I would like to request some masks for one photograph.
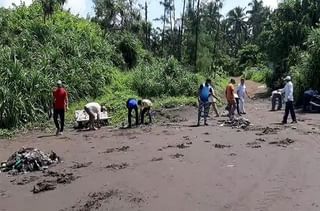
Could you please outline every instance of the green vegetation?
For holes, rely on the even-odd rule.
[[[269,80],[272,75],[272,70],[264,66],[259,66],[261,67],[252,67],[246,68],[246,69],[243,74],[243,77],[247,80],[251,80],[257,82],[265,83]]]
[[[288,74],[292,75],[295,85],[296,96],[299,103],[304,90],[310,87],[320,89],[319,76],[320,28],[319,30],[320,5],[317,1],[307,0],[287,0],[274,11],[264,6],[261,0],[252,0],[246,9],[237,7],[229,12],[224,18],[221,13],[222,1],[183,0],[183,14],[175,14],[175,0],[158,1],[163,10],[163,16],[159,17],[162,27],[154,28],[148,17],[148,3],[142,7],[134,0],[94,0],[95,8],[95,17],[85,19],[72,15],[67,11],[63,11],[64,0],[35,0],[29,8],[23,5],[8,9],[0,8],[0,128],[13,129],[30,123],[45,122],[51,105],[51,93],[56,81],[62,79],[69,92],[72,105],[67,118],[72,121],[75,109],[81,109],[86,102],[94,100],[104,104],[108,107],[115,123],[121,122],[125,116],[125,102],[128,97],[151,98],[155,103],[156,107],[161,106],[169,107],[173,104],[193,104],[199,84],[207,77],[214,78],[217,93],[223,94],[223,89],[226,84],[226,76],[242,76],[260,82],[265,82],[271,89],[280,88],[283,84],[282,78]]]

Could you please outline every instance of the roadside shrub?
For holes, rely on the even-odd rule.
[[[260,66],[258,67],[254,67],[246,68],[246,69],[243,75],[246,80],[252,80],[257,82],[266,83],[269,78],[270,80],[270,78],[272,74],[272,70],[264,66]]]
[[[133,81],[132,86],[133,90],[136,90],[139,96],[146,97],[175,96],[190,95],[196,95],[197,91],[197,87],[201,80],[200,76],[189,71],[184,69],[181,65],[178,64],[178,61],[171,57],[166,64],[164,60],[162,60],[155,62],[151,65],[144,65],[142,64],[137,67],[133,76]]]
[[[55,23],[48,21],[44,24],[41,15],[41,8],[39,4],[35,3],[31,7],[20,6],[14,9],[6,10],[0,13],[0,117],[0,128],[10,128],[25,124],[28,122],[37,121],[43,119],[52,102],[52,89],[58,79],[62,80],[66,85],[69,92],[70,101],[73,102],[82,98],[92,97],[96,97],[102,94],[105,86],[110,83],[110,75],[109,70],[112,65],[110,61],[110,57],[115,54],[113,46],[105,39],[101,30],[97,25],[71,15],[66,12],[57,11],[54,17]]]

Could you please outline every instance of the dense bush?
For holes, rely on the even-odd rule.
[[[258,82],[267,82],[270,78],[272,74],[272,70],[262,65],[257,67],[252,67],[246,68],[245,73],[244,71],[244,76],[246,80],[252,80]]]
[[[176,96],[189,95],[196,95],[197,91],[197,87],[201,81],[201,77],[199,75],[192,73],[188,70],[183,68],[175,59],[171,58],[166,62],[162,60],[155,62],[151,65],[147,65],[141,64],[136,70],[133,77],[133,81],[132,88],[137,91],[138,95],[144,97]]]
[[[308,36],[307,47],[308,45],[307,51],[301,51],[299,55],[297,56],[296,61],[297,65],[291,67],[290,73],[292,76],[295,87],[295,96],[298,103],[302,101],[303,92],[311,88],[320,91],[320,61],[319,62],[320,54],[320,29],[316,29],[311,31],[310,35]]]
[[[110,82],[110,78],[108,72],[111,64],[110,59],[114,53],[113,47],[103,38],[103,34],[98,26],[89,22],[71,15],[65,12],[57,11],[54,17],[54,21],[48,21],[44,24],[42,18],[40,5],[36,4],[30,7],[21,6],[11,10],[1,9],[0,16],[0,128],[10,128],[30,121],[34,121],[38,119],[48,110],[51,103],[51,91],[57,80],[60,79],[65,83],[70,94],[70,98],[71,102],[89,96],[96,97],[103,93],[104,86]]]

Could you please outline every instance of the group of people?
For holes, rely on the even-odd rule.
[[[65,90],[63,86],[62,81],[58,80],[56,89],[53,92],[53,117],[56,128],[56,135],[62,135],[64,129],[65,117],[65,113],[69,108],[68,98],[68,94],[66,90]],[[135,116],[135,121],[136,125],[144,124],[144,119],[145,115],[148,115],[150,124],[152,122],[151,109],[153,104],[150,100],[146,99],[138,100],[133,98],[127,99],[126,105],[128,112],[128,128],[132,127],[132,123],[131,118],[134,110]],[[101,126],[99,125],[101,112],[106,111],[106,107],[101,105],[96,102],[89,102],[84,107],[84,111],[88,114],[89,118],[89,130],[96,130],[95,123],[97,123],[99,128]],[[139,109],[140,111],[140,123],[139,120]]]
[[[225,90],[225,95],[227,103],[226,110],[228,111],[228,115],[230,119],[234,119],[235,111],[236,109],[239,116],[246,114],[245,105],[245,98],[247,97],[251,99],[247,91],[244,78],[241,78],[240,82],[236,89],[235,88],[236,81],[233,79],[231,79]],[[282,106],[282,95],[284,95],[285,109],[285,113],[281,124],[287,124],[287,120],[290,112],[292,120],[292,123],[297,123],[293,102],[294,102],[293,89],[293,84],[289,75],[284,80],[286,84],[284,88],[272,92],[272,111],[275,111],[276,103],[278,101],[278,110],[281,110]],[[200,85],[198,95],[199,106],[198,111],[198,127],[202,116],[204,119],[204,125],[208,125],[207,120],[211,104],[217,117],[219,116],[217,109],[216,100],[219,100],[214,93],[214,89],[212,85],[212,81],[208,78],[205,83]]]
[[[236,83],[234,79],[231,79],[225,90],[225,96],[227,101],[227,105],[226,110],[228,110],[228,114],[231,119],[235,116],[233,115],[236,109],[239,116],[246,114],[245,107],[245,97],[250,98],[247,91],[244,78],[242,78],[239,85],[238,85],[236,90],[234,86]],[[207,120],[211,104],[217,118],[220,116],[217,107],[216,100],[220,101],[216,95],[215,96],[215,91],[211,80],[207,79],[205,83],[200,85],[198,95],[199,106],[198,109],[198,122],[197,124],[199,127],[201,118],[202,116],[204,120],[204,125],[208,125]]]
[[[226,110],[228,110],[228,117],[233,120],[236,109],[239,116],[246,114],[245,105],[245,97],[251,98],[248,94],[244,79],[242,78],[236,89],[235,88],[236,81],[232,78],[226,88],[225,93],[227,104]],[[207,79],[205,83],[201,84],[198,91],[198,100],[199,104],[198,111],[198,121],[197,125],[200,125],[201,116],[204,120],[204,125],[208,125],[207,120],[211,105],[217,117],[220,117],[217,106],[217,101],[221,101],[215,94],[215,90],[211,80]],[[61,135],[64,129],[65,113],[68,109],[68,93],[63,87],[62,81],[58,80],[56,89],[53,92],[53,116],[55,125],[57,129],[56,131],[56,135]],[[284,80],[286,84],[284,88],[272,92],[272,110],[275,111],[276,102],[278,102],[277,110],[281,110],[282,104],[282,96],[284,93],[284,101],[286,105],[285,112],[282,123],[286,125],[289,113],[291,114],[292,119],[292,123],[297,123],[293,103],[294,99],[293,94],[293,85],[291,81],[291,77],[287,76]],[[126,105],[128,112],[128,128],[132,127],[132,113],[135,112],[135,124],[137,125],[145,123],[144,119],[146,114],[149,118],[149,122],[152,123],[151,109],[153,105],[151,101],[147,99],[138,100],[134,98],[127,99]],[[95,123],[96,118],[98,123],[100,119],[100,113],[105,111],[106,108],[95,102],[90,102],[84,106],[84,110],[89,116],[89,128],[92,130],[96,130]],[[139,116],[139,109],[140,111],[140,119]]]

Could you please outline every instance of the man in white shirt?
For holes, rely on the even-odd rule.
[[[153,105],[151,101],[148,99],[141,99],[143,100],[138,100],[138,106],[140,107],[141,115],[141,124],[144,124],[144,117],[146,113],[149,117],[149,123],[152,123],[151,109]]]
[[[240,84],[239,84],[237,89],[237,93],[239,97],[239,113],[242,114],[246,114],[245,109],[245,96],[247,95],[249,99],[250,97],[247,92],[246,88],[245,81],[242,77],[241,80]]]
[[[289,113],[290,112],[292,120],[292,123],[297,123],[294,108],[293,103],[294,99],[293,92],[293,83],[291,82],[291,78],[292,77],[288,76],[284,79],[286,83],[286,84],[284,88],[280,90],[282,94],[283,92],[285,95],[284,101],[286,106],[285,107],[285,112],[282,123],[285,124],[287,124],[287,120]]]
[[[88,113],[89,117],[89,126],[90,130],[96,130],[97,128],[96,129],[94,125],[95,121],[95,116],[97,116],[98,127],[99,126],[100,128],[99,124],[100,120],[100,113],[106,110],[106,108],[95,102],[92,102],[85,105],[84,110]]]

